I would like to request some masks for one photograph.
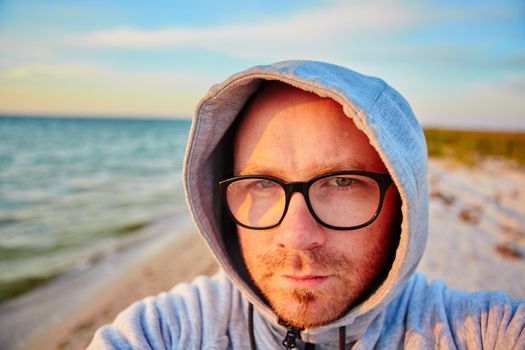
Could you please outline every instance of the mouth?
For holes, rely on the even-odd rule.
[[[330,277],[329,275],[280,275],[281,279],[286,286],[293,288],[299,288],[297,287],[306,288],[313,288],[318,287],[327,281]]]

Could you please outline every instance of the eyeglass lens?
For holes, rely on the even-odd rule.
[[[312,208],[318,218],[326,224],[338,227],[349,227],[356,226],[366,223],[375,215],[380,199],[380,189],[376,181],[366,176],[352,174],[352,175],[339,174],[333,176],[325,177],[318,180],[310,186],[308,194]],[[286,196],[284,188],[278,183],[270,179],[260,178],[249,178],[233,182],[227,188],[226,197],[229,208],[235,218],[244,225],[256,228],[276,225],[282,218],[286,205]]]

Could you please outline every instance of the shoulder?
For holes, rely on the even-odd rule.
[[[162,293],[154,297],[148,297],[135,303],[118,315],[114,322],[99,329],[90,345],[91,349],[102,348],[107,349],[185,349],[200,348],[201,343],[214,342],[221,348],[226,348],[228,340],[226,335],[228,330],[232,313],[242,312],[240,294],[223,272],[211,277],[199,276],[191,283],[184,283],[176,285],[171,291]]]
[[[461,348],[466,347],[493,348],[498,346],[511,348],[517,344],[525,347],[525,301],[516,300],[512,299],[502,292],[462,292],[447,287],[443,281],[439,280],[428,283],[423,275],[417,274],[411,278],[402,292],[388,307],[386,315],[388,321],[393,328],[402,329],[407,342],[409,337],[426,342],[430,341],[435,346],[452,346]]]

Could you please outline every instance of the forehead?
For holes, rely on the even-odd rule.
[[[357,128],[352,119],[345,114],[340,104],[329,98],[325,98],[279,83],[270,83],[255,95],[245,109],[235,135],[234,154],[234,173],[239,174],[249,174],[262,173],[279,176],[284,179],[296,180],[305,179],[330,171],[353,169],[375,171],[384,171],[384,166],[377,153],[371,145],[367,136]]]

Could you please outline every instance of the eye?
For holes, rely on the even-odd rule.
[[[277,185],[274,181],[266,179],[261,179],[255,183],[256,188],[267,189],[277,186]]]
[[[324,188],[328,190],[348,190],[354,187],[359,184],[359,180],[354,177],[341,175],[339,176],[333,176],[322,179],[316,183],[316,187],[320,188]]]
[[[348,177],[336,177],[334,180],[336,185],[342,187],[347,187],[352,185],[353,181],[353,179]]]

